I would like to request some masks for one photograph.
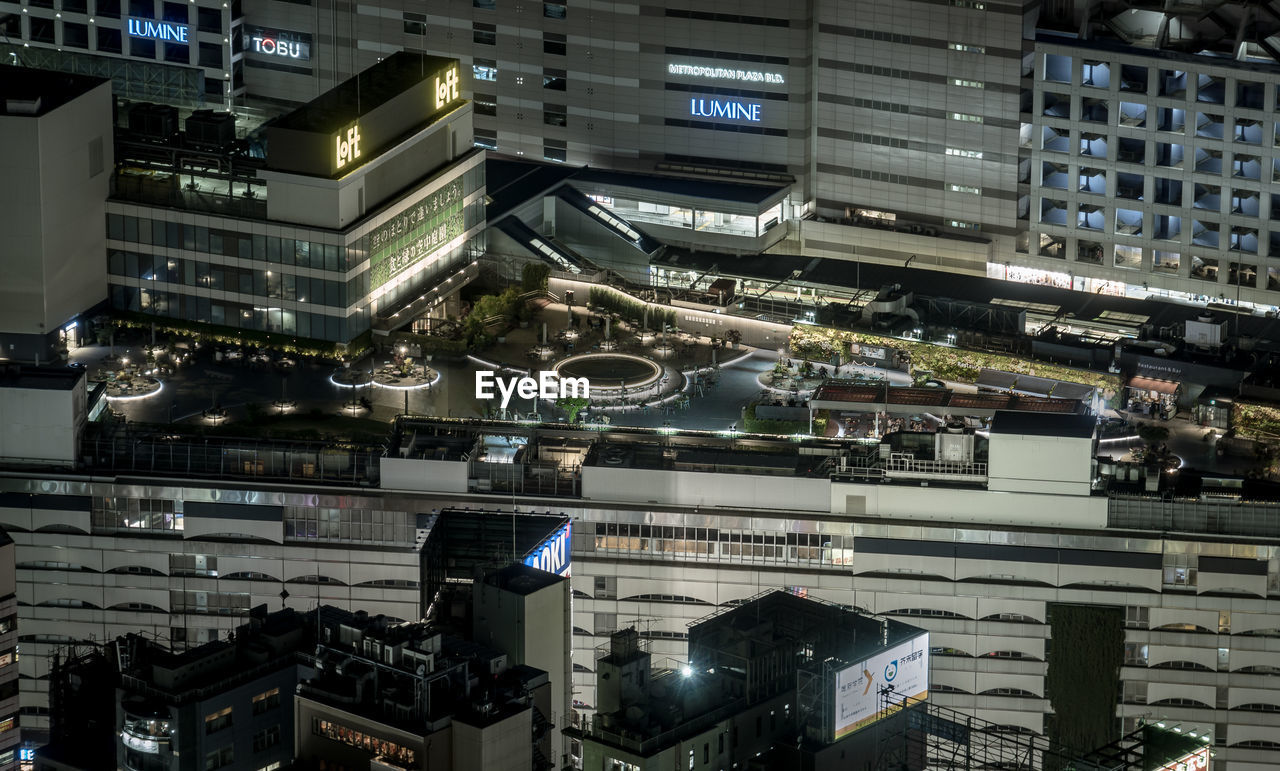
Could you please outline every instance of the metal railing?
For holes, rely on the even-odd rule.
[[[606,716],[593,715],[589,724],[583,731],[585,737],[628,750],[642,756],[646,756],[677,741],[679,737],[696,735],[713,725],[742,711],[749,703],[745,697],[726,704],[712,711],[687,720],[676,727],[653,735],[643,736],[637,732],[629,731],[624,728],[607,728],[602,725]]]

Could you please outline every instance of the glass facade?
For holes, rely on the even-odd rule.
[[[347,233],[289,228],[295,237],[248,233],[242,221],[208,218],[213,227],[166,220],[169,210],[152,210],[152,218],[111,211],[106,215],[111,308],[228,328],[281,334],[333,342],[347,342],[370,329],[373,312],[414,296],[459,266],[467,233],[484,227],[484,202],[476,193],[484,187],[483,165],[477,163],[452,179],[424,186]]]

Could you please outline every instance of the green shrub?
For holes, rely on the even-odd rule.
[[[551,269],[547,264],[539,262],[532,262],[524,265],[522,272],[521,288],[524,292],[543,291],[547,290]]]

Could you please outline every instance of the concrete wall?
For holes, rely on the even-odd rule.
[[[982,276],[986,276],[986,265],[991,256],[992,245],[983,239],[967,240],[898,232],[893,230],[869,227],[859,227],[815,220],[797,221],[799,242],[805,256],[854,260],[891,265],[903,265],[909,260],[912,267],[931,268]],[[788,251],[796,245],[798,239],[792,238],[782,242],[775,250]]]
[[[0,143],[7,149],[0,163],[0,229],[6,235],[0,247],[0,342],[4,349],[0,355],[18,355],[17,340],[4,340],[6,332],[43,336],[106,299],[105,203],[114,162],[111,125],[112,113],[110,84],[105,82],[84,95],[39,117],[0,116]]]
[[[37,460],[73,464],[78,453],[77,440],[86,415],[85,381],[81,379],[71,390],[11,388],[0,389],[0,424],[8,429],[0,434],[0,457],[24,460]]]
[[[929,522],[961,522],[1051,527],[1101,528],[1106,526],[1106,498],[1102,496],[1046,494],[1019,492],[992,493],[981,488],[953,488],[831,483],[831,513],[873,517],[919,518]]]
[[[993,433],[989,436],[989,489],[993,491],[1018,491],[1080,495],[1089,495],[1092,472],[1093,442],[1091,438],[1033,436]]]
[[[661,502],[666,505],[722,507],[746,509],[770,509],[824,511],[828,509],[831,483],[826,479],[759,476],[755,475],[593,467],[585,467],[582,471],[583,499],[634,503]]]
[[[482,769],[486,771],[523,771],[532,767],[532,709],[525,709],[504,719],[485,726],[474,726],[455,719],[452,726],[453,742],[453,769]]]
[[[380,459],[380,470],[381,488],[390,490],[428,491],[452,493],[466,493],[468,488],[468,464],[463,461],[442,461],[385,457]]]

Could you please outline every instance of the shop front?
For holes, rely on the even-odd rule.
[[[1165,420],[1171,419],[1176,413],[1178,401],[1182,388],[1180,382],[1135,375],[1127,384],[1125,404],[1125,411],[1138,415]]]

